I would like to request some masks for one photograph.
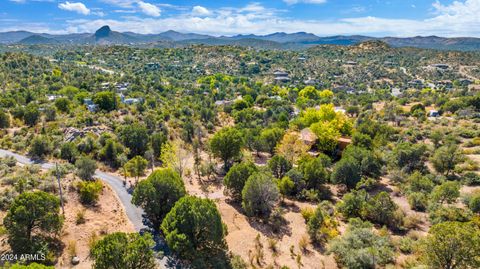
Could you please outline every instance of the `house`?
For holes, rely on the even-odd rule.
[[[453,84],[451,80],[441,80],[443,81],[438,81],[436,85],[436,88],[441,89],[451,89],[453,88]]]
[[[334,107],[334,111],[337,113],[339,113],[346,114],[346,110],[344,108],[340,107]]]
[[[469,84],[468,89],[471,91],[480,91],[480,85],[474,84],[470,85]]]
[[[388,67],[392,67],[397,66],[397,64],[393,62],[389,61],[385,61],[384,64],[384,66]]]
[[[346,147],[352,143],[352,142],[351,138],[347,137],[340,137],[338,140],[338,146],[341,152],[342,151],[346,148]]]
[[[317,80],[309,78],[309,79],[304,81],[304,84],[308,86],[312,86],[317,84],[318,82]]]
[[[413,80],[412,80],[408,82],[408,86],[410,87],[419,89],[424,87],[424,83],[423,80],[417,79]]]
[[[398,88],[393,88],[391,94],[391,95],[395,97],[399,97],[402,93],[400,89]]]
[[[234,102],[231,100],[219,100],[215,102],[215,105],[218,106],[224,106],[232,104]]]
[[[280,70],[277,70],[273,72],[275,82],[287,82],[291,80],[288,73]]]
[[[49,101],[55,101],[57,99],[63,97],[60,95],[47,95],[48,102]]]
[[[121,102],[127,105],[130,105],[140,103],[143,101],[143,98],[123,98],[125,99]]]
[[[356,66],[358,63],[354,61],[347,61],[346,60],[345,65],[350,66]]]
[[[87,98],[83,100],[83,103],[88,106],[89,105],[93,105],[94,104],[92,100],[93,99]]]
[[[160,64],[159,63],[155,63],[152,62],[148,63],[145,65],[145,69],[150,70],[158,70],[160,68]]]
[[[461,79],[458,81],[461,86],[468,86],[474,83],[474,81],[469,79],[463,78],[465,79]]]
[[[451,67],[447,64],[432,64],[431,67],[436,68],[438,70],[446,70],[450,68]]]
[[[436,117],[440,116],[439,112],[436,110],[430,110],[428,115],[430,116],[428,117]]]
[[[93,113],[93,112],[97,112],[99,109],[98,105],[94,104],[90,104],[86,106],[89,111]]]

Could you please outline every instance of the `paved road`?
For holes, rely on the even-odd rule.
[[[137,207],[131,203],[131,194],[127,191],[123,185],[123,179],[113,175],[97,170],[94,175],[112,187],[125,209],[127,216],[134,226],[137,231],[142,232],[150,229],[143,224],[143,210]],[[44,169],[51,169],[55,167],[56,164],[44,162],[35,162],[26,156],[20,155],[10,151],[0,149],[0,157],[13,156],[19,163],[26,164],[38,164]],[[160,268],[170,268],[172,262],[169,257],[166,256],[159,260]],[[157,246],[154,248],[168,253],[166,245],[160,237],[156,236]]]

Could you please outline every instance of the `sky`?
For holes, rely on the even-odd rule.
[[[251,34],[268,34],[276,32],[308,32],[321,36],[344,35],[393,36],[398,37],[435,35],[449,37],[480,37],[480,0],[309,0],[223,0],[188,1],[184,0],[8,0],[0,0],[0,32],[24,30],[40,33],[60,34],[94,32],[102,26],[109,25],[114,31],[152,34],[172,30],[186,33],[191,32],[218,36],[222,35]]]

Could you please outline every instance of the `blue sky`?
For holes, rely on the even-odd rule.
[[[454,36],[471,36],[480,37],[480,0],[386,0],[267,0],[263,1],[231,0],[220,1],[216,0],[192,1],[178,0],[4,0],[0,0],[0,31],[23,30],[61,34],[70,33],[92,32],[104,25],[110,25],[114,31],[131,31],[141,33],[157,33],[170,30],[218,35],[252,34],[266,34],[274,32],[310,32],[321,36],[338,35],[407,36],[425,35]]]

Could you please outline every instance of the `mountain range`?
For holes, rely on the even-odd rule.
[[[480,38],[463,37],[459,38],[448,38],[433,36],[421,36],[404,38],[390,37],[379,38],[359,35],[349,36],[340,36],[320,37],[313,34],[304,32],[290,33],[284,33],[280,32],[266,35],[248,35],[222,36],[218,37],[192,33],[181,33],[172,30],[158,34],[141,34],[130,32],[113,32],[109,26],[103,26],[94,33],[88,33],[57,35],[19,31],[6,32],[0,33],[0,44],[12,44],[35,45],[45,44],[70,45],[143,45],[167,47],[196,44],[213,45],[226,45],[249,46],[259,48],[288,49],[300,49],[317,45],[354,45],[365,41],[376,40],[382,41],[394,47],[407,47],[426,48],[444,50],[455,50],[472,51],[480,49]]]

